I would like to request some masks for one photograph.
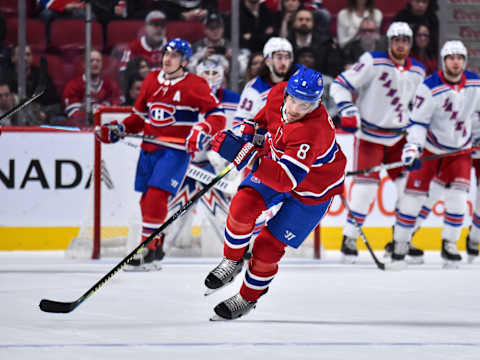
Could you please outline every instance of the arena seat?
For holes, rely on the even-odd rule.
[[[85,21],[76,19],[60,19],[52,22],[51,25],[51,37],[49,46],[49,50],[61,53],[65,55],[81,53],[85,48]],[[101,24],[97,22],[92,22],[92,47],[103,52],[103,30]]]
[[[143,34],[145,22],[140,20],[113,20],[108,24],[107,31],[107,49],[110,50],[122,44],[127,44],[134,40],[138,37]]]
[[[225,14],[230,14],[231,10],[231,0],[217,0],[218,7],[218,11]]]
[[[7,17],[15,17],[17,16],[18,8],[18,0],[3,0],[1,1],[0,2],[0,10],[6,18]]]
[[[42,21],[35,19],[27,19],[26,34],[26,39],[27,43],[31,46],[33,52],[41,52],[45,51],[46,45],[46,30],[45,25]],[[18,42],[18,18],[6,18],[7,30],[6,42],[8,45],[17,44]]]
[[[167,32],[167,38],[171,39],[175,37],[179,37],[188,41],[192,44],[197,41],[201,39],[205,36],[204,31],[204,26],[202,22],[196,21],[172,21],[167,23],[166,34]]]
[[[59,95],[61,96],[64,88],[66,84],[74,75],[74,68],[73,64],[66,62],[59,56],[51,54],[42,54],[46,59],[48,63],[48,73],[52,79]],[[35,56],[34,60],[37,65],[40,60],[40,56]]]

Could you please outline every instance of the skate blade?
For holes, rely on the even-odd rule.
[[[385,260],[391,259],[391,253],[389,252],[385,252],[383,256]]]
[[[407,269],[407,263],[404,261],[392,261],[394,262],[385,263],[385,270],[394,271],[400,271],[405,269],[406,267]]]
[[[218,316],[220,315],[215,314],[208,320],[213,321],[230,321],[233,319],[228,319]]]
[[[145,272],[158,271],[162,269],[163,268],[159,265],[154,263],[149,263],[151,264],[137,266],[127,265],[122,269],[126,272]]]
[[[412,265],[419,265],[424,264],[424,260],[423,256],[411,257],[413,256],[407,256],[406,259],[407,264]]]
[[[341,261],[342,264],[354,264],[356,262],[357,258],[357,256],[351,255],[343,255]]]
[[[442,268],[445,269],[458,269],[459,267],[459,261],[445,261],[445,259]]]

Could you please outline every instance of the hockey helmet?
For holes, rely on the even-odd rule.
[[[465,61],[464,68],[466,67],[467,61],[467,57],[468,53],[466,48],[462,42],[458,40],[456,40],[446,41],[442,48],[440,52],[442,63],[443,69],[445,69],[445,57],[449,55],[453,55],[456,54],[461,55],[464,57]]]
[[[271,37],[265,44],[263,50],[263,54],[265,58],[271,58],[273,54],[274,53],[280,51],[284,51],[288,52],[293,55],[293,48],[291,44],[287,39],[279,37]]]
[[[196,70],[196,74],[206,79],[211,88],[212,92],[215,94],[222,85],[224,77],[224,73],[228,63],[225,64],[226,61],[225,58],[218,55],[212,55],[207,58],[203,60],[197,65]]]
[[[394,37],[405,36],[409,38],[410,44],[412,43],[413,34],[412,30],[408,24],[409,23],[403,22],[393,22],[389,27],[387,31],[387,37],[390,43],[392,38]]]
[[[165,47],[164,52],[169,51],[176,51],[182,54],[182,59],[183,61],[187,60],[188,61],[193,54],[193,52],[191,46],[188,41],[185,40],[180,38],[174,38],[169,41]]]
[[[319,103],[324,89],[323,78],[321,73],[307,67],[300,65],[295,73],[289,78],[286,90],[287,94],[303,101]]]

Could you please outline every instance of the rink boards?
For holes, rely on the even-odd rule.
[[[62,132],[33,128],[26,131],[4,131],[0,138],[0,238],[0,250],[65,249],[78,232],[80,225],[90,222],[93,216],[93,197],[91,176],[93,165],[94,136],[87,132]],[[102,224],[113,230],[126,231],[132,207],[136,206],[137,197],[132,190],[138,150],[134,141],[102,146],[105,172],[113,185],[112,189],[102,184]],[[382,248],[391,238],[391,227],[394,221],[393,209],[396,196],[395,186],[384,176],[378,190],[378,196],[365,223],[366,236],[376,250]],[[346,212],[340,200],[336,198],[321,225],[322,246],[326,249],[340,249],[341,230],[345,220]],[[440,249],[440,235],[444,211],[442,202],[438,202],[421,230],[415,237],[415,244],[425,249]],[[348,159],[347,169],[351,169],[353,142],[353,136],[338,134],[338,140]],[[472,204],[475,194],[475,182],[473,179],[462,236],[466,233],[471,222]],[[351,178],[346,178],[348,195],[351,189]],[[464,245],[460,242],[459,249]]]

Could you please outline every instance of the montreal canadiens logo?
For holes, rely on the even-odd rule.
[[[174,115],[175,111],[175,107],[171,105],[163,103],[154,103],[150,105],[149,112],[149,117],[152,125],[161,127],[170,125],[174,123],[175,121]]]

